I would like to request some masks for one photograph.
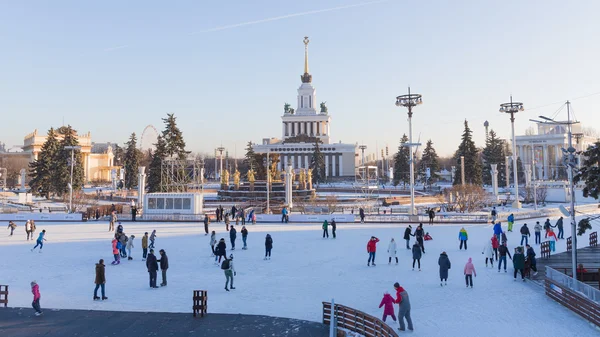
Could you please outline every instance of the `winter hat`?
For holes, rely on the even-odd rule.
[[[154,254],[154,249],[150,249],[150,253]]]
[[[395,287],[393,288],[399,288],[400,286],[398,282],[395,282],[393,286]]]
[[[412,228],[411,224],[410,226],[409,224],[408,228]]]
[[[148,235],[148,232],[145,232],[145,235]]]
[[[36,285],[38,283],[34,280],[29,284],[32,286]]]
[[[135,235],[131,235],[131,238],[135,238]]]
[[[103,264],[104,262],[103,258],[102,260],[101,258],[99,261],[99,264]]]

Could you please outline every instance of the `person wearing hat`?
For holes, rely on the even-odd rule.
[[[447,284],[448,274],[448,270],[451,269],[451,263],[445,251],[440,254],[439,260],[438,258],[439,271],[440,281],[440,285],[443,286],[442,281],[446,286]]]
[[[101,289],[102,300],[106,300],[107,298],[105,295],[105,285],[106,281],[105,276],[105,269],[104,260],[100,259],[98,263],[96,264],[95,273],[95,284],[96,286],[94,292],[93,300],[98,300],[101,298],[97,296],[97,292],[100,287]]]
[[[373,266],[376,266],[375,262],[376,250],[376,245],[379,241],[379,239],[374,236],[372,236],[368,242],[367,247],[367,251],[369,255],[368,264],[368,266],[372,263]]]
[[[336,237],[336,229],[337,225],[335,221],[335,219],[332,219],[330,224],[332,229],[332,235],[335,240]]]
[[[394,285],[396,292],[396,299],[394,299],[394,303],[399,303],[399,309],[398,320],[400,325],[399,330],[401,331],[405,331],[405,327],[404,319],[406,319],[409,330],[413,331],[413,325],[412,320],[410,314],[411,306],[409,298],[407,291],[396,282]]]
[[[148,232],[145,232],[144,236],[142,238],[143,259],[143,261],[147,261],[146,260],[148,249]]]
[[[135,235],[131,235],[128,240],[126,244],[126,248],[128,252],[129,256],[128,255],[128,260],[133,260],[132,254],[131,253],[131,249],[134,248],[133,241],[135,237]]]
[[[154,254],[154,250],[150,248],[150,252],[147,257],[146,264],[149,275],[149,279],[150,287],[153,288],[159,288],[156,286],[157,272],[158,268],[157,259],[155,255]]]
[[[40,303],[41,294],[40,296],[39,286],[35,281],[30,282],[32,294],[34,295],[32,306],[34,308],[36,316],[40,316],[42,313]]]
[[[160,267],[162,275],[162,282],[159,286],[167,286],[167,270],[169,266],[168,259],[168,258],[164,249],[160,249],[159,253],[161,258],[158,260],[156,260],[160,263]]]
[[[233,254],[231,254],[228,260],[226,256],[221,266],[221,269],[225,271],[224,272],[226,278],[225,291],[229,291],[228,285],[230,285],[230,289],[236,289],[233,285],[234,279],[234,277],[236,274],[233,263]]]
[[[410,245],[410,237],[415,235],[412,234],[412,228],[410,224],[405,230],[404,235],[404,237],[403,237],[406,242],[406,248],[410,250],[411,249],[409,243]]]
[[[215,250],[215,263],[218,267],[218,263],[222,262],[221,261],[221,257],[226,258],[226,246],[225,239],[223,238],[221,238],[217,244],[217,246]]]

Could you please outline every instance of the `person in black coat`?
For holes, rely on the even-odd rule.
[[[205,232],[205,235],[208,235],[209,231],[209,224],[210,220],[209,219],[208,214],[205,214],[204,220],[203,220]]]
[[[406,240],[406,248],[410,250],[411,249],[409,244],[410,242],[410,237],[413,236],[415,236],[410,232],[412,232],[412,228],[410,224],[405,230],[403,239]]]
[[[230,236],[231,246],[231,250],[235,250],[235,241],[237,236],[237,232],[234,226],[232,225],[229,232]]]
[[[219,241],[215,250],[215,261],[217,264],[217,259],[219,264],[221,262],[221,258],[225,258],[226,256],[226,245],[224,237],[223,239],[222,237]]]
[[[336,237],[336,229],[337,225],[336,224],[335,219],[332,219],[330,224],[332,228],[332,235],[335,240]]]
[[[265,256],[264,260],[270,259],[271,255],[271,251],[273,246],[273,241],[269,233],[266,235],[265,244]]]
[[[169,266],[168,259],[166,252],[162,249],[159,251],[161,259],[157,260],[160,264],[160,268],[162,273],[162,282],[159,286],[167,286],[167,270]]]
[[[154,250],[150,249],[149,255],[147,257],[146,264],[149,275],[150,281],[150,287],[153,288],[158,288],[156,284],[158,265],[156,257],[154,254]]]
[[[361,221],[361,223],[364,223],[365,217],[365,213],[363,208],[360,208],[359,210],[359,214]]]
[[[423,254],[424,252],[425,254],[423,239],[424,235],[424,231],[422,227],[423,226],[421,222],[413,234],[413,236],[415,236],[418,243],[421,248]]]

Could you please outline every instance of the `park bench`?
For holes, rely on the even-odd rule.
[[[0,305],[4,304],[2,305],[5,307],[7,307],[8,303],[8,296],[9,292],[8,289],[8,285],[0,285]]]

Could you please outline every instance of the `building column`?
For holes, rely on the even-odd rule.
[[[316,126],[316,130],[317,136],[320,136],[321,131],[319,130],[321,130],[320,126],[320,122],[315,122]]]
[[[288,159],[287,161],[288,157],[287,154],[282,154],[283,158],[283,164],[286,169],[288,165]]]
[[[339,161],[339,176],[344,176],[343,169],[343,154],[340,154],[338,159]]]
[[[305,133],[304,126],[304,122],[300,122],[299,125],[299,130],[300,128],[299,134],[303,134]]]
[[[328,177],[329,175],[329,155],[325,154],[327,155],[324,155],[325,159],[325,177]]]
[[[544,145],[543,146],[543,160],[544,174],[543,176],[544,180],[548,180],[549,175],[548,174],[549,165],[548,150],[548,145],[546,144]]]
[[[317,135],[316,123],[314,122],[311,123],[312,127],[312,135],[315,136]]]
[[[335,154],[332,154],[331,156],[332,162],[331,167],[332,165],[332,170],[331,174],[332,176],[336,176],[336,158]]]
[[[330,136],[330,123],[328,122],[326,122],[327,130],[327,136]]]
[[[305,157],[305,167],[308,168],[309,168],[309,154],[306,154]]]

